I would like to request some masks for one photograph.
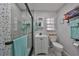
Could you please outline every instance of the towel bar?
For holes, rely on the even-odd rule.
[[[8,45],[13,44],[13,41],[9,41],[4,43],[6,44],[4,45]]]

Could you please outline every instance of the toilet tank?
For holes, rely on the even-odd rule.
[[[49,40],[52,40],[50,41],[55,42],[57,40],[57,36],[55,32],[50,34],[49,35]]]
[[[57,40],[57,36],[50,36],[50,40],[53,42],[55,42]]]

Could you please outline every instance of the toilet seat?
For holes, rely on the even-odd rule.
[[[56,42],[53,42],[53,45],[58,48],[62,48],[64,47],[60,44]]]

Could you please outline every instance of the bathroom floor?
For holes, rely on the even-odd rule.
[[[48,55],[39,55],[42,56],[57,56],[53,53],[53,49],[51,48],[49,48],[48,51]],[[32,57],[33,56],[35,56],[33,51]]]

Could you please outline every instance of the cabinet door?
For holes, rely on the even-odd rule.
[[[42,53],[48,53],[48,39],[44,38],[43,38],[41,42],[43,43],[41,43],[42,45]]]
[[[41,40],[39,38],[35,38],[35,54],[41,53]]]
[[[41,39],[38,39],[38,53],[41,53],[41,47],[42,49],[41,44]]]

